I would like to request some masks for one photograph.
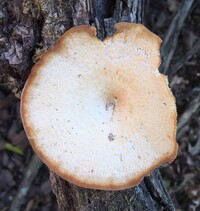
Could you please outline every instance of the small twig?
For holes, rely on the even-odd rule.
[[[184,0],[184,1],[176,15],[174,17],[171,23],[168,31],[165,38],[161,51],[162,58],[163,61],[160,67],[160,71],[163,73],[167,73],[173,56],[177,46],[179,36],[182,28],[187,17],[189,13],[194,0]]]
[[[12,202],[10,209],[10,211],[20,211],[21,209],[21,207],[24,202],[24,200],[29,190],[31,185],[37,174],[42,164],[42,162],[36,154],[34,154],[31,159],[26,169],[21,183],[19,186],[19,187],[18,191],[15,197]]]
[[[200,41],[199,41],[194,45],[195,46],[190,49],[192,50],[190,50],[181,58],[180,59],[175,65],[173,65],[172,69],[167,72],[174,74],[185,65],[186,62],[194,56],[192,55],[195,55],[200,49]]]
[[[200,108],[200,93],[198,93],[198,95],[194,97],[188,105],[183,114],[180,116],[177,130],[177,139],[180,139],[184,133],[185,131],[185,126],[187,126],[187,125],[193,116]]]

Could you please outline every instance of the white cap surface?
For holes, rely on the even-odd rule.
[[[21,105],[21,114],[25,130],[33,148],[40,157],[52,170],[65,179],[77,185],[88,188],[108,190],[118,190],[132,187],[138,184],[142,178],[158,167],[164,162],[171,162],[177,155],[176,130],[176,111],[175,100],[168,86],[167,78],[158,72],[160,61],[159,48],[162,40],[143,26],[138,24],[118,23],[116,32],[114,36],[101,41],[96,37],[96,31],[94,27],[86,26],[75,27],[66,32],[51,50],[44,54],[40,60],[34,67],[27,81],[23,91]]]

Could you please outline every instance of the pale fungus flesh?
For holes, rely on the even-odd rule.
[[[33,68],[23,90],[21,101],[21,114],[24,127],[28,138],[34,150],[49,168],[66,180],[81,187],[105,190],[121,190],[138,185],[140,181],[163,163],[171,163],[175,158],[177,153],[176,130],[177,114],[176,110],[175,99],[168,85],[167,77],[159,73],[158,69],[160,64],[160,39],[141,24],[117,23],[115,35],[102,41],[96,37],[96,28],[88,26],[79,26],[68,30],[50,50],[42,56],[40,60]]]

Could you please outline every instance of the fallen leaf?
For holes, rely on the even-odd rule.
[[[4,146],[4,149],[8,150],[15,153],[20,155],[24,155],[24,152],[18,147],[14,146],[11,144],[6,142]]]

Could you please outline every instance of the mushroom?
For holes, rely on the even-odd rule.
[[[121,190],[138,185],[142,179],[163,163],[171,163],[177,155],[176,130],[177,115],[174,97],[168,85],[167,77],[159,73],[160,57],[159,51],[161,39],[142,25],[129,23],[117,23],[115,35],[102,41],[96,37],[96,28],[89,26],[80,26],[74,27],[67,31],[49,51],[42,56],[40,60],[33,68],[23,90],[21,101],[21,114],[24,127],[28,138],[34,150],[48,167],[64,179],[81,187],[105,190]]]

